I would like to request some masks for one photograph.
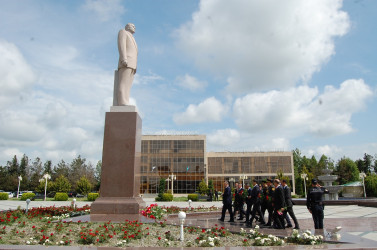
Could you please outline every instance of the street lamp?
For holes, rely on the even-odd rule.
[[[47,185],[47,180],[52,178],[51,177],[48,173],[47,173],[43,176],[44,177],[39,180],[40,182],[45,181],[45,192],[44,201],[46,201],[46,197]]]
[[[17,198],[19,198],[19,193],[20,185],[20,181],[22,181],[22,176],[20,176],[22,175],[18,176],[18,181],[19,179],[18,186]]]
[[[307,196],[306,189],[306,184],[307,174],[306,173],[302,173],[301,176],[302,179],[304,179],[304,183],[305,197]]]
[[[244,189],[244,180],[248,178],[246,175],[242,175],[241,177],[240,175],[240,180],[242,180],[242,186]]]
[[[360,175],[359,176],[363,181],[363,186],[364,194],[364,198],[366,198],[366,194],[365,185],[364,179],[366,176],[367,175],[363,172],[362,172],[358,174]]]
[[[170,176],[169,174],[170,181],[171,179],[171,190],[173,195],[174,195],[173,186],[173,181],[176,180],[176,175],[172,174]]]

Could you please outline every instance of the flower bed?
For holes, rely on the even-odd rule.
[[[86,214],[90,212],[90,207],[79,208],[75,209],[71,207],[51,207],[30,209],[26,215],[24,210],[19,209],[12,211],[0,212],[0,244],[37,245],[86,245],[116,247],[133,247],[137,246],[144,247],[153,247],[157,246],[164,247],[172,246],[179,247],[185,246],[190,247],[239,246],[277,246],[289,244],[318,244],[322,243],[321,237],[311,235],[307,232],[301,235],[296,231],[288,238],[282,239],[272,235],[265,235],[259,232],[257,227],[248,232],[243,229],[238,233],[232,233],[225,228],[216,225],[210,229],[195,227],[184,227],[185,241],[183,242],[179,241],[180,231],[179,226],[167,225],[165,220],[158,221],[158,217],[168,211],[175,211],[175,209],[164,208],[154,205],[146,208],[145,215],[151,218],[152,214],[156,219],[155,223],[146,224],[136,221],[126,221],[122,223],[113,223],[109,221],[105,223],[91,222],[70,222],[69,217],[76,214]]]

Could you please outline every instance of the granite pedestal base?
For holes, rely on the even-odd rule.
[[[141,119],[137,112],[122,112],[122,110],[117,110],[114,112],[106,112],[102,164],[100,196],[91,206],[91,221],[110,221],[139,220],[139,209],[145,207],[145,203],[139,195],[140,183],[140,167],[141,145]]]

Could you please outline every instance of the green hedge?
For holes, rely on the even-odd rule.
[[[99,197],[99,193],[89,193],[87,196],[88,201],[94,201]]]
[[[162,199],[163,197],[163,201],[172,201],[173,199],[173,195],[169,193],[164,193]]]
[[[199,199],[198,194],[188,194],[188,200],[194,201],[198,201]]]
[[[8,200],[9,197],[8,193],[2,192],[4,193],[0,193],[0,200]]]
[[[68,194],[66,193],[56,193],[54,197],[54,200],[57,201],[67,201],[68,199]]]
[[[27,199],[34,200],[35,194],[33,193],[23,193],[21,197],[22,202],[23,201],[26,201]]]

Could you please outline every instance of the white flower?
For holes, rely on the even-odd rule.
[[[210,241],[213,241],[214,239],[215,238],[208,237],[209,242]]]
[[[264,244],[264,241],[266,240],[262,239],[261,242],[261,244]]]
[[[280,242],[283,244],[286,242],[283,240]]]
[[[209,245],[212,247],[214,247],[214,242],[210,241],[212,242],[209,242]]]
[[[29,245],[30,243],[30,241],[26,241],[26,244]]]
[[[256,224],[255,229],[259,229],[260,228],[258,224],[257,226]]]
[[[315,245],[316,242],[314,241],[309,242],[312,244],[310,245]]]

